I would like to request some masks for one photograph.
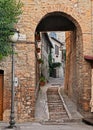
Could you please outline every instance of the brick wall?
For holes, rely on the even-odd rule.
[[[64,87],[65,86],[64,90],[65,92],[74,103],[76,104],[77,108],[81,113],[83,115],[87,117],[87,116],[91,117],[93,115],[90,112],[90,107],[91,91],[91,64],[84,60],[83,56],[83,52],[81,51],[82,49],[82,45],[80,43],[80,39],[77,39],[77,35],[75,35],[79,32],[67,32],[66,35],[66,60],[65,77],[65,83]]]
[[[77,52],[76,47],[76,32],[70,31],[71,32],[67,32],[66,35],[66,64],[65,73],[66,71],[65,76],[65,89],[64,89],[68,96],[75,102],[77,102],[77,82],[78,84],[77,77],[77,71],[76,56],[76,50]],[[82,48],[78,48],[81,49],[82,51]]]

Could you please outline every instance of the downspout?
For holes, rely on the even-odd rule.
[[[91,112],[93,112],[93,67],[92,69],[91,72],[92,70],[91,82],[91,98],[90,102]]]

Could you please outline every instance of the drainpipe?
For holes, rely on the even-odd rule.
[[[91,69],[92,67],[91,71],[92,75],[91,76],[91,98],[90,102],[91,112],[93,112],[93,64],[92,66]],[[93,1],[91,1],[91,43],[93,40],[93,7],[92,9],[93,5]],[[92,48],[93,48],[93,47],[92,46]]]
[[[91,101],[90,102],[91,112],[93,112],[93,69],[92,67],[92,71],[91,82]]]
[[[91,97],[90,102],[91,112],[93,112],[93,56],[89,56],[87,55],[83,57],[85,58],[84,59],[88,61],[89,63],[90,61],[91,67]]]

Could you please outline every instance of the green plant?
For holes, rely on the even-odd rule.
[[[38,59],[38,62],[43,64],[45,62],[41,59],[42,58]]]
[[[42,86],[44,86],[46,82],[46,80],[44,76],[41,76],[40,79],[39,85]]]
[[[52,65],[52,56],[51,51],[48,56],[48,60],[49,66],[50,68]]]
[[[48,60],[49,68],[49,74],[51,77],[53,69],[52,66],[52,56],[51,51],[48,56]]]
[[[49,69],[49,74],[51,77],[54,69],[54,68],[62,66],[61,65],[61,63],[59,62],[52,62],[52,56],[51,51],[48,57]]]
[[[52,64],[52,68],[60,67],[61,65],[61,63],[59,62],[55,62],[53,63]]]
[[[23,4],[22,3],[20,0],[0,0],[0,60],[4,57],[9,55],[10,53],[11,55],[11,45],[9,40],[9,36],[13,34],[14,33],[10,30],[14,30],[12,29],[16,26],[15,25],[18,21],[20,17],[20,14],[22,14],[22,12],[21,8]]]
[[[45,82],[46,80],[44,76],[41,76],[40,78],[40,82]]]

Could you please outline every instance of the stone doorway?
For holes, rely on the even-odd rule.
[[[3,120],[3,82],[4,74],[3,70],[0,70],[0,120]]]

